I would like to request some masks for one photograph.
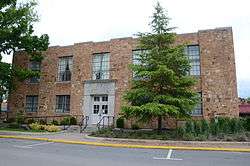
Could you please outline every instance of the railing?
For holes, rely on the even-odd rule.
[[[80,133],[81,133],[87,128],[89,119],[89,116],[84,116],[81,121],[80,126]]]
[[[114,123],[114,116],[102,116],[102,117],[97,124],[98,131],[101,127],[102,128],[109,127],[107,128],[112,127],[113,127]]]

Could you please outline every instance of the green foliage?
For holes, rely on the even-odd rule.
[[[29,124],[35,123],[35,120],[33,119],[28,119],[27,122]]]
[[[59,122],[57,120],[53,120],[51,123],[54,125],[59,125]]]
[[[76,125],[77,123],[77,122],[76,118],[72,116],[72,117],[69,118],[69,124],[72,125]]]
[[[154,118],[158,118],[158,122],[161,122],[162,116],[179,117],[190,117],[190,113],[195,106],[198,100],[197,94],[190,89],[195,84],[196,80],[187,74],[191,68],[190,63],[187,57],[184,53],[184,46],[177,46],[173,44],[175,40],[175,33],[172,32],[173,28],[169,27],[169,19],[166,15],[163,8],[157,3],[151,24],[152,33],[139,33],[139,48],[146,50],[137,56],[141,63],[142,64],[132,64],[131,68],[133,72],[138,78],[133,80],[131,89],[125,93],[124,98],[128,104],[122,106],[122,111],[125,118],[137,118],[137,121],[146,122]],[[159,124],[158,129],[161,129],[161,123],[157,123]]]
[[[120,117],[116,120],[116,127],[119,128],[123,129],[124,127],[124,118]]]
[[[195,132],[194,129],[194,125],[193,121],[187,121],[185,124],[185,129],[186,133],[193,134]]]
[[[250,131],[250,118],[249,117],[241,120],[243,120],[243,126],[246,131]]]
[[[46,125],[47,124],[45,120],[44,119],[40,119],[39,122],[39,124],[44,125]]]
[[[21,124],[23,124],[25,120],[24,117],[23,113],[21,112],[17,112],[16,115],[16,123],[20,125]]]
[[[131,127],[132,130],[136,130],[140,129],[139,125],[137,124],[132,124]]]
[[[61,120],[60,125],[70,125],[70,117],[64,117],[62,121]]]
[[[37,4],[33,1],[29,1],[23,2],[15,0],[9,0],[5,1],[0,1],[0,19],[1,17],[0,26],[0,104],[1,102],[2,96],[14,88],[14,78],[20,81],[24,81],[23,80],[38,74],[31,71],[27,69],[23,69],[17,66],[13,66],[9,64],[2,62],[2,56],[3,54],[11,56],[15,53],[15,57],[20,49],[23,53],[27,53],[31,60],[40,61],[43,59],[42,52],[47,50],[49,43],[49,39],[48,35],[41,35],[40,37],[33,34],[34,30],[33,25],[38,19],[37,15],[35,11],[35,7]]]

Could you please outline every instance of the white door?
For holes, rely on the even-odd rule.
[[[96,124],[101,120],[103,116],[107,116],[109,113],[108,99],[108,95],[94,95],[92,99],[93,102],[92,107],[92,124]],[[106,123],[105,120],[104,122]],[[106,125],[105,123],[104,125]]]

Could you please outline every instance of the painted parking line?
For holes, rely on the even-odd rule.
[[[158,157],[153,157],[153,159],[158,160],[178,160],[179,161],[184,159],[175,158],[171,158],[171,156],[173,152],[173,150],[171,149],[169,149],[168,153],[166,158],[162,157],[164,158]]]
[[[55,142],[42,142],[44,143],[40,143],[27,145],[19,146],[21,145],[13,145],[14,147],[23,148],[31,148],[37,146],[39,146],[51,144]]]

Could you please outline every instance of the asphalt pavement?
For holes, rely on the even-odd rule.
[[[165,165],[175,166],[179,165],[186,166],[213,166],[217,165],[222,166],[249,166],[250,160],[250,153],[238,152],[229,152],[207,151],[190,151],[174,150],[140,149],[115,148],[107,147],[102,147],[82,145],[65,144],[49,142],[27,140],[5,139],[0,139],[0,166],[51,166],[107,166],[105,165],[113,166],[161,166]]]

